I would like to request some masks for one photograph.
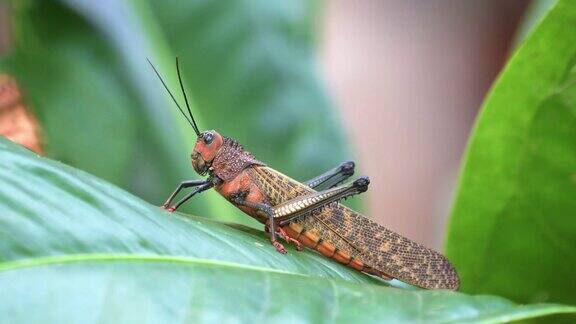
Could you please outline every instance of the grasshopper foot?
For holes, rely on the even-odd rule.
[[[288,253],[287,252],[283,245],[279,242],[277,241],[273,241],[272,244],[276,249],[279,253],[284,254]]]
[[[294,243],[296,247],[297,251],[303,251],[304,249],[302,245],[299,241],[295,240],[296,242]]]
[[[345,162],[344,162],[339,166],[342,173],[343,174],[347,176],[352,176],[354,172],[355,167],[355,163],[352,161],[347,161]]]
[[[168,212],[173,213],[176,209],[173,207],[169,207],[165,208]]]
[[[287,243],[292,244],[296,247],[297,251],[302,251],[303,247],[301,243],[295,239],[289,236],[286,232],[282,227],[278,227],[276,231],[276,234]],[[265,224],[264,231],[269,234],[270,233],[270,229],[268,224]]]
[[[361,177],[354,181],[352,185],[361,193],[366,191],[368,188],[369,183],[370,185],[370,181],[368,177]]]
[[[284,240],[288,243],[294,244],[294,245],[298,251],[302,251],[303,249],[302,245],[298,240],[294,239],[287,234],[284,230],[283,228],[279,227],[277,231],[277,234]]]

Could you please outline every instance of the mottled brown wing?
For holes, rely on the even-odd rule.
[[[417,286],[430,289],[457,289],[459,285],[458,275],[453,267],[444,256],[434,251],[408,239],[390,230],[368,218],[338,203],[334,203],[328,207],[293,220],[308,231],[315,231],[318,236],[325,240],[329,241],[338,249],[349,251],[352,257],[362,259],[365,264],[387,275]],[[276,205],[285,201],[310,192],[315,191],[301,183],[296,181],[285,175],[268,167],[256,167],[253,173],[253,179],[267,195],[271,205]]]

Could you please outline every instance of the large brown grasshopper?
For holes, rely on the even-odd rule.
[[[354,269],[389,280],[393,278],[421,287],[431,289],[458,289],[459,279],[455,269],[444,256],[388,229],[339,203],[343,199],[366,191],[369,183],[368,177],[362,177],[348,184],[340,184],[354,174],[354,162],[347,162],[303,184],[265,165],[232,139],[224,136],[213,130],[200,132],[191,112],[181,79],[178,62],[176,58],[177,73],[189,115],[187,116],[170,91],[154,66],[150,64],[182,114],[196,133],[197,139],[191,155],[192,166],[199,175],[208,176],[206,180],[183,181],[161,207],[173,212],[193,196],[206,190],[213,188],[225,198],[244,212],[264,224],[273,245],[282,254],[287,252],[278,238],[295,245],[298,250],[305,246]],[[175,204],[171,203],[183,188],[195,188]]]

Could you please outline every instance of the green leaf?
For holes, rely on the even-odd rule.
[[[328,279],[313,278],[263,269],[183,258],[132,256],[108,256],[95,255],[70,258],[50,258],[8,265],[0,268],[0,286],[4,289],[0,299],[0,313],[12,323],[48,322],[61,323],[107,322],[136,323],[146,322],[163,323],[187,322],[196,323],[230,322],[253,323],[267,322],[298,323],[333,323],[432,322],[502,322],[560,313],[573,313],[576,308],[562,305],[540,305],[518,306],[502,298],[482,296],[471,297],[462,294],[430,291],[412,291],[368,285],[351,284]]]
[[[220,322],[224,320],[259,321],[346,322],[419,321],[423,319],[434,322],[467,321],[490,322],[515,320],[562,313],[576,313],[576,308],[561,305],[543,304],[520,306],[499,297],[465,295],[449,291],[428,291],[412,288],[401,289],[386,286],[384,282],[345,267],[310,251],[297,252],[291,247],[287,255],[278,254],[262,233],[251,229],[166,212],[84,172],[38,156],[4,139],[0,139],[0,231],[0,315],[10,323],[49,322],[141,321],[162,322],[187,321]]]
[[[462,290],[466,292],[498,294],[520,302],[550,301],[576,304],[576,282],[573,278],[576,261],[576,160],[576,71],[576,1],[560,1],[551,11],[513,56],[488,97],[480,115],[468,148],[450,226],[446,251],[461,275]]]

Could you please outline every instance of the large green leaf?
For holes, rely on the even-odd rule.
[[[573,277],[576,263],[576,113],[576,1],[560,1],[515,53],[486,100],[470,142],[463,169],[448,236],[447,253],[461,275],[463,291],[473,293],[488,293],[501,295],[522,302],[549,301],[576,304],[576,281]]]
[[[288,255],[281,255],[272,248],[262,233],[251,229],[168,213],[84,172],[35,155],[0,138],[0,238],[0,313],[2,319],[11,323],[46,322],[146,321],[157,322],[192,321],[219,322],[232,319],[250,322],[256,320],[328,322],[434,321],[504,321],[563,313],[576,313],[576,308],[562,305],[544,304],[519,306],[502,298],[486,296],[469,296],[449,291],[428,291],[411,288],[401,289],[387,286],[381,281],[347,268],[310,251],[297,252],[290,248]]]
[[[129,323],[199,323],[203,322],[214,323],[230,322],[253,323],[273,322],[284,323],[315,323],[452,322],[502,322],[560,313],[574,313],[575,307],[556,305],[543,305],[517,306],[502,298],[482,296],[466,296],[462,294],[430,291],[412,291],[368,285],[351,284],[333,280],[308,277],[262,269],[183,258],[128,256],[94,256],[67,258],[38,259],[32,262],[9,264],[0,268],[0,284],[3,292],[0,296],[0,314],[11,323],[51,322],[58,323],[106,323],[110,322]]]

